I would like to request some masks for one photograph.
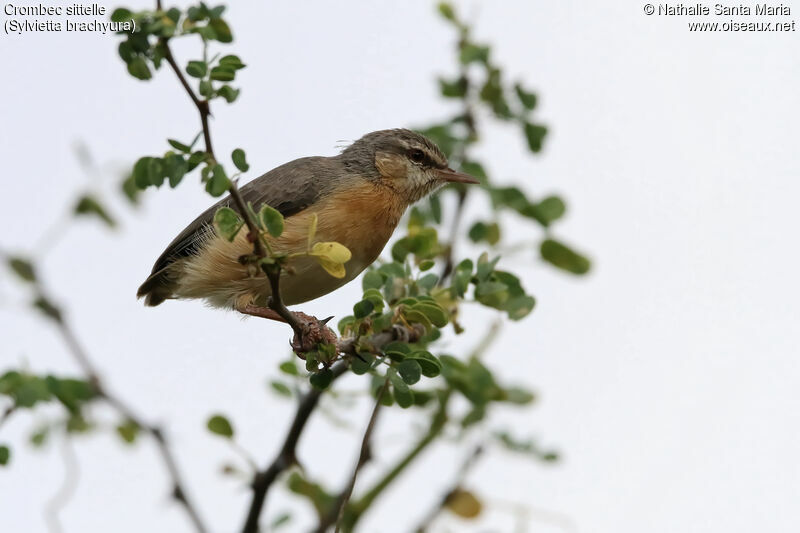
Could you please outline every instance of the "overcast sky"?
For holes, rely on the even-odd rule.
[[[469,483],[489,501],[485,531],[512,531],[511,503],[532,509],[527,531],[633,532],[796,532],[800,527],[798,364],[798,166],[800,63],[798,33],[689,33],[684,17],[645,16],[642,2],[459,2],[502,65],[540,93],[539,117],[552,128],[543,155],[530,159],[518,132],[491,126],[479,151],[498,181],[518,184],[533,194],[562,193],[570,207],[556,234],[591,254],[595,269],[581,280],[544,268],[531,254],[508,261],[539,300],[535,313],[522,323],[509,325],[488,358],[506,380],[521,380],[537,389],[541,402],[529,411],[500,413],[518,434],[532,434],[563,452],[564,461],[553,467],[494,453],[473,472]],[[169,239],[211,201],[190,177],[178,189],[145,194],[143,207],[134,213],[116,198],[112,204],[123,225],[116,233],[89,222],[70,231],[48,254],[43,273],[54,294],[70,306],[70,317],[111,385],[148,418],[166,422],[190,486],[215,532],[236,531],[249,495],[240,483],[220,477],[219,464],[236,456],[202,427],[215,410],[230,414],[244,447],[266,462],[282,437],[291,405],[266,392],[265,382],[284,356],[285,328],[206,309],[197,302],[174,302],[146,310],[133,295]],[[235,106],[216,105],[213,129],[219,154],[243,146],[255,175],[298,156],[334,154],[338,143],[377,129],[420,124],[453,111],[437,97],[434,75],[453,72],[452,31],[435,16],[432,2],[237,2],[227,14],[237,40],[231,48],[249,65],[239,76],[244,91]],[[3,79],[0,89],[3,250],[30,250],[70,200],[87,185],[110,192],[118,171],[139,155],[163,152],[165,136],[187,140],[198,130],[195,112],[168,70],[146,84],[126,75],[112,35],[65,33],[0,36]],[[167,483],[150,442],[125,450],[111,435],[74,439],[81,472],[75,496],[60,514],[66,532],[190,532],[182,511],[167,501]],[[12,466],[0,472],[0,514],[5,532],[44,532],[43,509],[65,474],[59,445],[35,452],[20,445],[37,422],[23,415],[4,425],[0,439],[14,444]],[[76,372],[53,330],[24,310],[25,294],[5,276],[0,279],[0,370],[26,362],[35,371]],[[461,456],[439,445],[391,491],[362,525],[365,532],[405,532],[449,483]],[[317,476],[337,487],[350,468],[366,411],[339,413],[355,424],[355,432],[335,430],[318,416],[302,442],[301,452]],[[384,464],[401,449],[412,418],[397,414],[382,420],[376,442]],[[344,315],[361,293],[356,282],[304,307],[310,313]],[[447,340],[447,351],[470,346],[494,314],[476,313],[465,338]],[[74,143],[85,142],[103,171],[89,179],[74,157]],[[302,504],[281,496],[268,504],[270,516]],[[440,525],[462,531],[465,524],[449,518]],[[176,45],[176,55],[185,60],[192,50]]]

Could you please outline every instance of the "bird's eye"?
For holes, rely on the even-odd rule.
[[[424,161],[425,157],[424,153],[420,150],[419,149],[415,149],[410,151],[409,156],[411,160],[417,163],[420,163]]]

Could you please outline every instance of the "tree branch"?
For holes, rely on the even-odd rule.
[[[169,45],[169,39],[162,37],[161,42],[164,52],[164,56],[170,66],[175,73],[181,84],[199,112],[200,116],[205,146],[205,150],[214,161],[216,160],[213,150],[208,119],[210,115],[210,108],[208,100],[201,100],[194,92],[174,58]],[[161,9],[159,5],[157,9]]]
[[[172,496],[182,505],[189,516],[198,533],[204,533],[208,531],[194,505],[190,500],[184,488],[184,484],[173,455],[161,429],[157,426],[146,422],[127,404],[108,390],[101,380],[97,371],[77,337],[60,310],[54,307],[54,312],[48,315],[55,323],[69,351],[95,389],[97,396],[104,400],[116,410],[125,418],[153,437],[172,482]],[[41,295],[41,285],[39,291]]]
[[[447,410],[452,389],[447,389],[442,396],[439,408],[432,418],[430,428],[416,444],[370,489],[358,500],[349,506],[350,513],[347,524],[348,529],[352,530],[368,508],[372,505],[374,501],[417,457],[423,451],[439,436],[448,419]]]
[[[303,431],[310,416],[316,407],[324,391],[313,388],[303,396],[298,405],[293,421],[278,453],[268,467],[256,474],[252,483],[253,495],[243,530],[243,533],[257,533],[259,529],[258,522],[268,492],[275,479],[284,471],[297,462],[296,455],[296,448]],[[348,370],[348,365],[344,360],[332,366],[333,380],[344,374]]]
[[[455,480],[451,487],[442,497],[437,504],[421,521],[419,526],[415,529],[415,533],[425,533],[427,529],[430,525],[447,505],[454,494],[461,489],[467,474],[474,466],[483,453],[485,447],[481,444],[478,444],[467,457],[461,466],[458,472]]]
[[[375,403],[362,440],[359,456],[352,473],[351,478],[327,516],[322,519],[315,533],[325,533],[332,524],[336,523],[335,532],[339,533],[340,529],[344,522],[345,510],[354,489],[358,474],[362,467],[368,462],[371,457],[371,439],[377,419],[382,399],[389,385],[388,375],[376,396]]]

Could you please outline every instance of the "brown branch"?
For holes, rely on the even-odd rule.
[[[366,511],[373,503],[405,470],[441,433],[448,419],[447,412],[452,389],[446,389],[441,396],[439,408],[432,417],[429,430],[402,457],[395,466],[388,471],[361,498],[349,505],[349,513],[347,526],[351,531]]]
[[[262,511],[267,494],[271,486],[280,474],[297,462],[296,455],[296,448],[309,418],[318,404],[320,398],[324,391],[312,388],[299,402],[293,421],[281,447],[278,453],[268,467],[256,474],[252,483],[253,494],[242,533],[257,533],[259,517]],[[353,357],[356,353],[356,346],[359,342],[363,346],[371,347],[373,352],[379,352],[385,344],[397,340],[405,340],[409,342],[416,342],[424,332],[418,327],[411,329],[397,327],[389,331],[376,334],[366,339],[349,338],[340,340],[336,345],[339,353]],[[340,361],[331,367],[334,381],[346,372],[349,366],[348,361]]]
[[[261,471],[256,473],[252,483],[253,494],[246,521],[242,531],[246,533],[257,533],[259,529],[258,522],[268,492],[275,479],[284,471],[297,462],[296,455],[296,448],[303,431],[310,416],[316,407],[323,391],[312,387],[300,400],[291,426],[278,453],[268,467]],[[348,364],[342,361],[332,366],[333,379],[340,377],[348,368]]]
[[[181,84],[199,112],[200,116],[205,146],[205,150],[212,160],[216,161],[212,145],[210,130],[208,119],[210,115],[210,108],[208,100],[201,100],[195,93],[189,84],[183,73],[175,60],[169,45],[169,38],[162,38],[160,41],[164,51],[165,58],[172,69],[175,73]]]
[[[353,492],[358,475],[363,466],[371,459],[371,439],[377,419],[378,412],[382,404],[382,399],[389,385],[388,375],[382,386],[377,393],[374,406],[362,439],[359,456],[349,481],[345,488],[339,496],[331,510],[321,521],[315,533],[324,533],[332,524],[336,523],[335,532],[339,533],[341,527],[344,521],[345,511]]]
[[[483,444],[478,444],[465,459],[458,472],[455,480],[450,489],[444,494],[435,507],[430,510],[421,521],[419,526],[415,529],[415,533],[425,533],[427,529],[430,525],[444,509],[450,501],[453,496],[462,488],[466,476],[475,465],[483,453],[484,449]]]
[[[153,437],[172,482],[172,496],[182,505],[189,516],[198,533],[204,533],[208,531],[194,505],[190,500],[184,488],[184,484],[173,455],[162,431],[158,426],[146,423],[124,402],[118,397],[109,392],[100,379],[99,375],[80,342],[72,329],[63,317],[63,313],[59,312],[52,317],[69,350],[95,389],[97,395],[108,403],[124,417],[132,422],[142,430]]]

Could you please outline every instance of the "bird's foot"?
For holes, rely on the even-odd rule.
[[[326,325],[332,316],[324,320],[320,320],[314,317],[301,312],[292,312],[299,324],[300,332],[296,332],[291,344],[291,346],[295,353],[302,357],[304,353],[314,350],[318,344],[336,344],[337,338],[335,332]]]

